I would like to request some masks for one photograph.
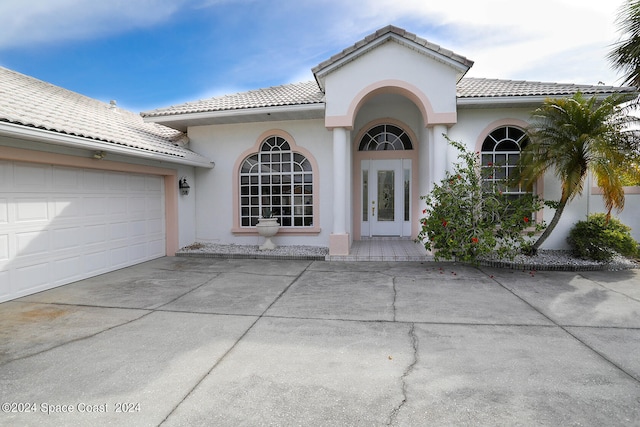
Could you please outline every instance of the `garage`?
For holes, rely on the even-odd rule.
[[[23,162],[0,161],[0,301],[5,301],[166,255],[164,176]]]
[[[196,168],[212,169],[215,164],[211,160],[189,149],[189,137],[181,131],[153,123],[145,123],[140,115],[117,107],[116,100],[105,103],[10,70],[0,66],[0,199],[0,302],[10,300],[164,256],[173,256],[181,240],[192,242],[195,231],[191,217],[195,209],[194,198],[180,194],[178,180],[192,179]]]

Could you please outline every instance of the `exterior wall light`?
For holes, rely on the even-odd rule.
[[[182,177],[179,181],[179,186],[180,194],[183,195],[188,195],[190,190],[190,187],[188,183],[187,182],[186,177]]]

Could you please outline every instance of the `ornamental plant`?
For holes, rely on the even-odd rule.
[[[483,174],[494,176],[493,166],[481,168],[480,153],[469,152],[461,143],[448,139],[450,145],[458,150],[458,162],[453,167],[453,172],[447,171],[446,176],[428,195],[421,197],[427,205],[420,220],[421,226],[417,239],[428,250],[434,250],[435,259],[457,260],[465,262],[475,262],[479,258],[494,254],[501,258],[512,258],[518,253],[526,249],[535,233],[542,230],[544,226],[532,219],[532,214],[541,208],[543,202],[534,194],[525,194],[515,197],[504,194],[500,188],[506,188],[506,183],[497,183],[483,180]]]
[[[638,244],[630,234],[631,228],[625,225],[617,219],[612,217],[608,218],[606,213],[595,213],[588,216],[586,220],[577,222],[570,232],[567,240],[576,255],[582,258],[592,259],[598,261],[610,261],[617,253],[628,257],[634,257],[638,255]]]

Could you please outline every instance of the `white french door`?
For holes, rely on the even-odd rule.
[[[362,178],[361,195],[362,199],[361,228],[362,237],[389,236],[395,236],[399,237],[410,236],[411,232],[410,198],[411,190],[411,159],[391,159],[389,160],[362,160],[361,167]]]

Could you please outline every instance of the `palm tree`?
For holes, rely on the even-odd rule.
[[[640,178],[638,168],[631,166],[637,164],[640,157],[638,149],[638,131],[628,127],[639,120],[629,114],[630,102],[637,97],[636,93],[613,94],[600,101],[595,96],[587,99],[580,92],[569,98],[549,99],[533,113],[534,124],[527,130],[531,143],[526,146],[520,158],[519,172],[515,174],[515,179],[530,189],[534,182],[548,170],[552,170],[561,183],[561,196],[555,207],[555,214],[545,231],[531,247],[531,252],[535,253],[557,225],[568,202],[582,193],[588,172],[592,171],[598,185],[602,188],[604,201],[609,214],[614,207],[619,211],[624,207],[624,194],[620,171],[627,170],[636,178]]]
[[[622,71],[626,74],[623,84],[630,84],[640,88],[640,0],[626,0],[619,10],[619,14],[617,20],[618,27],[621,33],[621,38],[618,42],[614,44],[612,49],[608,56],[614,67]]]

